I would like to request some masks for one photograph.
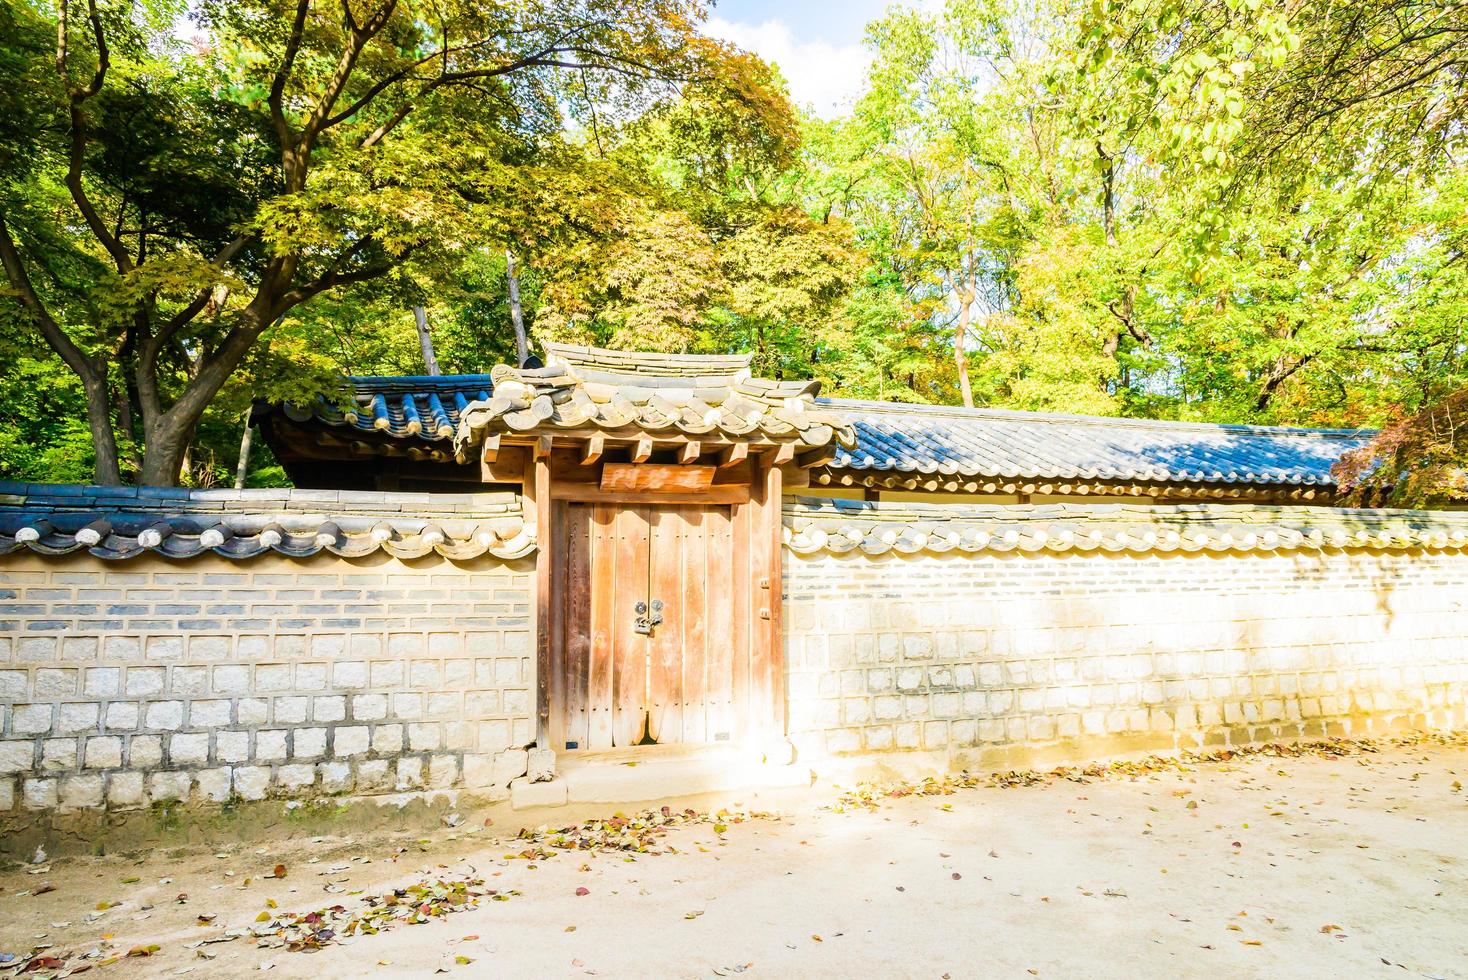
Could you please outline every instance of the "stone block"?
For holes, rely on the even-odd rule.
[[[342,726],[334,729],[333,736],[333,755],[338,758],[344,758],[366,754],[370,749],[370,732],[366,726]]]
[[[509,786],[512,806],[515,810],[539,807],[553,807],[566,805],[568,797],[568,788],[566,780],[534,781],[527,776],[514,779]]]
[[[915,722],[903,722],[894,725],[894,739],[896,747],[903,750],[913,750],[919,748],[921,743],[920,725]]]
[[[195,790],[199,797],[210,802],[221,803],[228,801],[232,795],[232,770],[226,767],[199,770],[194,774]]]
[[[114,667],[96,667],[86,669],[83,684],[83,693],[89,696],[98,697],[111,697],[117,695],[121,688],[121,669]]]
[[[423,698],[422,694],[404,693],[397,693],[392,696],[392,714],[395,719],[408,720],[421,718],[423,714]]]
[[[135,735],[129,741],[127,747],[127,766],[132,769],[145,771],[156,768],[161,765],[163,756],[163,741],[161,736],[153,735]]]
[[[208,759],[210,737],[208,733],[173,734],[169,740],[169,761],[172,766],[198,766],[207,763]]]
[[[345,720],[347,700],[345,696],[337,695],[314,697],[312,709],[312,719],[319,723]]]
[[[320,788],[322,792],[332,794],[340,794],[350,792],[354,784],[354,775],[350,764],[345,762],[326,762],[319,765]]]
[[[292,764],[280,767],[276,772],[276,784],[278,788],[285,792],[289,793],[310,787],[314,785],[316,773],[315,766],[310,764]]]
[[[555,778],[556,768],[556,760],[554,750],[539,747],[528,750],[526,777],[530,782],[546,782]]]
[[[365,663],[360,661],[349,661],[332,664],[332,676],[333,686],[338,689],[358,689],[367,687],[367,667]]]
[[[264,724],[268,721],[269,713],[269,700],[261,698],[242,698],[237,703],[236,713],[238,724],[244,726],[254,726]]]
[[[424,788],[423,760],[418,757],[405,757],[397,759],[396,766],[396,787],[399,792]]]
[[[286,732],[282,730],[258,731],[255,736],[255,745],[254,760],[258,762],[283,762],[286,758]]]
[[[381,755],[396,755],[402,751],[404,734],[402,725],[394,724],[374,726],[372,733],[372,752]]]
[[[175,731],[183,726],[184,703],[180,700],[151,702],[146,706],[144,720],[144,727],[151,730],[160,731]]]
[[[17,704],[11,708],[11,733],[15,735],[32,735],[49,733],[52,729],[53,719],[53,708],[51,704]]]
[[[99,728],[100,708],[97,702],[82,702],[78,703],[64,703],[59,706],[56,729],[59,733],[74,734],[95,731]]]
[[[383,791],[392,788],[393,779],[388,760],[376,759],[357,762],[355,783],[357,791],[362,792]]]
[[[25,809],[34,811],[49,810],[56,808],[59,802],[59,787],[57,778],[29,777],[22,781],[22,804]]]
[[[445,788],[453,786],[458,781],[459,765],[457,757],[447,754],[431,756],[428,772],[428,786],[435,788]]]
[[[258,766],[237,767],[233,771],[233,783],[234,793],[242,799],[251,801],[264,799],[269,791],[271,771],[268,767]]]
[[[145,646],[145,657],[149,660],[179,660],[183,658],[183,638],[176,636],[152,636],[147,638]],[[150,798],[152,793],[150,787]]]
[[[68,661],[84,661],[96,659],[99,646],[99,641],[97,637],[87,636],[68,636],[63,638],[61,648],[62,659]]]
[[[107,806],[118,809],[127,809],[141,806],[145,802],[144,775],[140,772],[118,772],[110,775],[107,780],[106,793]]]
[[[314,658],[333,659],[344,654],[346,647],[346,637],[341,634],[317,634],[309,638],[309,655]]]
[[[10,812],[16,807],[16,781],[8,777],[0,778],[0,813]]]
[[[122,764],[122,738],[114,736],[100,736],[86,739],[84,747],[84,759],[85,769],[111,769],[120,768]]]
[[[512,747],[514,743],[511,723],[506,720],[496,720],[482,723],[478,725],[478,747],[481,752],[493,754]]]
[[[326,740],[327,732],[325,728],[315,727],[311,728],[299,728],[293,731],[293,746],[292,757],[296,759],[317,759],[323,757],[326,753]]]
[[[200,666],[177,666],[172,669],[170,684],[170,691],[174,696],[191,697],[207,694],[208,689],[208,681],[209,675],[208,668]]]
[[[197,635],[189,638],[188,648],[189,652],[189,659],[196,661],[221,661],[230,658],[230,638],[223,636]]]
[[[42,771],[62,771],[73,770],[79,768],[78,751],[78,741],[74,738],[53,738],[42,741],[41,766]]]
[[[86,774],[61,777],[59,783],[59,806],[66,809],[81,809],[96,808],[102,806],[104,795],[104,780],[100,774]]]
[[[145,784],[147,799],[152,803],[179,801],[188,800],[192,779],[188,772],[153,772],[146,775]]]
[[[410,664],[409,671],[409,685],[415,687],[437,687],[440,682],[440,668],[437,662],[415,662]]]
[[[46,636],[29,636],[21,638],[18,650],[18,660],[23,663],[44,663],[53,662],[58,658],[56,637]]]
[[[295,674],[295,681],[296,689],[307,691],[325,689],[327,680],[327,665],[320,663],[312,664],[297,664]]]
[[[392,661],[388,662],[373,662],[370,666],[371,687],[375,689],[391,688],[399,686],[403,683],[404,671],[402,662]]]
[[[14,701],[23,700],[29,696],[29,683],[27,670],[0,670],[0,700]]]
[[[249,760],[249,733],[245,731],[233,730],[222,730],[215,733],[215,751],[216,759],[222,763],[240,763]]]
[[[104,638],[103,647],[104,655],[108,660],[117,661],[135,660],[141,657],[141,643],[139,637],[109,635]]]
[[[31,740],[8,740],[0,742],[0,774],[21,773],[31,771],[35,761],[35,742]]]
[[[274,723],[278,725],[297,725],[305,723],[308,717],[310,706],[310,698],[303,696],[276,697],[273,702],[274,718]]]
[[[290,664],[262,664],[255,667],[255,691],[260,692],[272,692],[290,690],[292,685],[292,670]]]
[[[242,694],[250,691],[250,669],[247,665],[231,664],[215,667],[213,671],[213,691],[217,694]]]
[[[441,735],[440,726],[434,722],[425,724],[411,724],[407,726],[408,744],[409,749],[415,751],[432,751],[441,747]]]
[[[230,726],[231,701],[219,699],[193,701],[189,706],[189,726],[195,728],[220,729]]]
[[[387,718],[388,702],[386,695],[371,694],[353,695],[351,701],[351,711],[353,719],[359,721],[375,721]]]
[[[36,698],[58,698],[76,696],[80,672],[77,668],[41,668],[36,670],[33,683]]]

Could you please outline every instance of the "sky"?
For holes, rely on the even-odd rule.
[[[848,107],[859,91],[869,58],[861,43],[866,23],[882,14],[889,0],[717,0],[706,31],[756,53],[779,67],[790,86],[792,98],[798,104],[812,107],[820,116],[831,117]]]

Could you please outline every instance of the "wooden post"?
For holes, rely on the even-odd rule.
[[[783,469],[778,465],[769,465],[764,473],[764,499],[766,523],[761,532],[768,535],[768,589],[764,595],[770,611],[766,634],[769,647],[769,686],[772,714],[768,721],[770,726],[769,737],[777,740],[786,735],[785,668],[783,618],[783,524],[782,519],[783,499]]]
[[[527,454],[524,488],[525,514],[534,516],[537,538],[535,588],[536,687],[537,693],[536,740],[539,747],[552,747],[549,738],[549,701],[552,666],[551,648],[552,632],[558,625],[553,614],[552,577],[555,537],[551,515],[550,470],[548,458]]]

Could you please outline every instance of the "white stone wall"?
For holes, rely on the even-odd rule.
[[[1358,733],[1388,726],[1449,727],[1464,725],[1468,692],[1468,554],[1458,551],[1323,551],[1266,554],[1053,554],[787,555],[786,608],[789,726],[798,747],[809,756],[916,750],[973,766],[1037,758],[1084,757],[1122,750],[1172,748]]]
[[[526,770],[524,747],[533,741],[532,561],[396,559],[383,554],[350,560],[323,553],[304,560],[270,556],[238,562],[211,554],[179,562],[153,556],[108,563],[81,554],[57,558],[18,554],[0,560],[0,809],[128,808],[172,800],[253,800],[271,796],[390,792],[465,786],[493,793]]]

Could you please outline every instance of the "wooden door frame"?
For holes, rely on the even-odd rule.
[[[565,625],[560,621],[565,598],[556,587],[565,577],[556,574],[557,564],[564,565],[561,527],[556,526],[554,502],[560,500],[619,505],[731,504],[735,585],[733,618],[736,650],[743,646],[748,652],[749,673],[743,684],[736,671],[734,702],[740,741],[754,743],[783,739],[786,732],[785,673],[782,619],[782,498],[785,482],[784,468],[792,459],[787,447],[764,453],[749,453],[742,470],[727,473],[724,482],[699,495],[619,491],[612,493],[594,491],[589,480],[568,469],[565,460],[553,456],[550,438],[542,437],[524,454],[523,497],[526,519],[535,523],[537,539],[535,563],[536,745],[564,752],[551,738],[551,710],[558,683],[553,676],[555,647],[564,643]],[[582,449],[579,454],[587,476],[596,464]]]

